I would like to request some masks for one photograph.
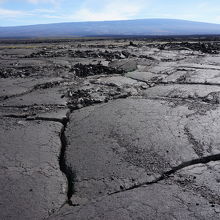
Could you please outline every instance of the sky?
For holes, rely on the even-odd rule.
[[[37,24],[84,21],[122,20],[152,18],[163,18],[182,19],[220,24],[220,0],[0,0],[0,26],[13,26]]]

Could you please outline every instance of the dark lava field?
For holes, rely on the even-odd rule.
[[[9,40],[0,40],[0,219],[5,220],[85,220],[89,219],[100,220],[193,220],[220,219],[220,40],[217,36],[200,38],[193,37],[189,38],[131,39],[94,39]]]

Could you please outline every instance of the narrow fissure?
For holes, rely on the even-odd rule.
[[[59,164],[61,172],[66,176],[67,180],[67,203],[71,206],[73,206],[71,199],[73,194],[74,194],[74,185],[76,177],[76,175],[70,166],[67,164],[66,159],[67,137],[66,139],[65,133],[67,125],[69,122],[69,113],[65,119],[47,118],[41,117],[37,117],[28,119],[27,116],[22,116],[14,114],[10,114],[3,117],[22,118],[23,118],[27,120],[33,120],[52,121],[59,122],[63,124],[63,125],[62,129],[60,133],[61,147],[59,158]],[[200,164],[204,164],[208,163],[212,161],[220,161],[220,154],[215,154],[217,155],[212,155],[200,158],[185,162],[179,165],[164,173],[158,178],[153,181],[149,182],[144,182],[136,184],[127,188],[124,188],[118,191],[108,194],[111,195],[132,190],[143,186],[155,184],[167,178],[171,175],[182,169],[193,165]],[[163,83],[159,82],[161,83],[155,83],[154,87],[155,86],[162,84],[172,84],[170,83]],[[69,108],[71,113],[77,109],[71,108],[73,109]],[[22,108],[25,106],[18,106],[18,108]],[[161,98],[151,98],[153,99],[159,99]],[[205,84],[203,85],[209,85],[207,84],[209,83]],[[142,80],[138,80],[136,81],[140,81]],[[8,106],[4,106],[2,107],[6,107]],[[185,83],[180,83],[183,84]],[[193,83],[196,84],[198,83]]]
[[[67,190],[67,202],[69,205],[73,205],[72,204],[71,198],[74,192],[75,173],[72,170],[66,163],[66,154],[67,140],[65,135],[65,131],[68,123],[69,122],[69,118],[67,115],[67,119],[63,121],[63,127],[60,134],[61,144],[61,149],[59,157],[59,160],[60,170],[63,172],[67,179],[67,185],[68,183]]]
[[[49,82],[38,84],[34,86],[32,86],[34,87],[24,92],[17,94],[10,95],[0,96],[0,101],[2,101],[13,98],[17,97],[21,97],[22,96],[33,92],[37,90],[41,90],[45,89],[52,88],[59,85],[63,82],[65,81],[56,81],[52,82]]]
[[[37,120],[42,121],[49,121],[58,122],[64,124],[64,123],[66,119],[53,118],[45,117],[34,116],[32,117],[28,115],[19,115],[13,114],[9,114],[7,115],[3,115],[3,117],[8,118],[13,118],[24,119],[28,121],[33,121]]]
[[[66,176],[67,180],[67,203],[70,205],[72,205],[71,198],[74,192],[74,185],[75,175],[71,168],[66,164],[65,155],[66,150],[67,142],[66,138],[65,133],[66,128],[69,121],[69,114],[67,114],[66,118],[63,119],[51,118],[37,117],[28,119],[27,116],[23,116],[11,114],[7,115],[6,115],[3,117],[10,118],[20,118],[25,119],[31,121],[37,120],[44,121],[49,121],[58,122],[62,124],[63,125],[60,133],[61,147],[59,158],[59,164],[61,172]]]
[[[219,83],[207,82],[158,82],[155,84],[160,85],[196,85],[211,86],[220,86],[220,85]]]
[[[170,175],[174,174],[178,171],[184,168],[199,164],[206,164],[210,162],[219,161],[220,161],[220,154],[215,154],[217,155],[204,156],[206,157],[199,158],[189,161],[184,162],[181,164],[177,166],[172,168],[171,170],[164,173],[158,178],[155,180],[151,182],[143,182],[121,190],[108,194],[110,195],[117,194],[123,192],[132,190],[146,185],[150,185],[155,184],[163,180],[167,179]]]

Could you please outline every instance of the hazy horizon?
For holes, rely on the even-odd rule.
[[[89,21],[71,21],[61,22],[45,23],[40,23],[25,25],[18,25],[4,26],[0,26],[1,27],[15,27],[24,26],[41,25],[47,25],[54,24],[71,23],[87,23],[92,22],[90,23],[101,22],[114,22],[114,21],[118,22],[123,21],[121,22],[125,21],[146,20],[169,20],[184,21],[189,22],[202,23],[213,24],[220,25],[220,24],[216,23],[208,22],[195,21],[191,20],[181,19],[163,18],[142,18],[138,19],[134,19],[118,20],[103,20],[97,21],[93,20]]]
[[[203,0],[186,0],[183,2],[177,2],[173,0],[161,1],[163,0],[136,0],[135,2],[130,0],[122,0],[119,2],[116,0],[83,0],[79,1],[57,0],[0,0],[0,13],[1,15],[0,26],[18,26],[40,24],[45,24],[69,22],[100,21],[128,20],[145,19],[177,19],[209,23],[220,24],[220,2],[216,0],[209,1]]]

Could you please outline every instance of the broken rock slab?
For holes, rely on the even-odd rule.
[[[0,192],[1,198],[0,207],[1,219],[16,219],[20,220],[29,219],[45,219],[60,208],[66,201],[67,182],[65,177],[60,170],[58,158],[59,158],[61,147],[60,133],[63,125],[61,123],[41,121],[27,121],[20,119],[13,119],[7,118],[7,120],[0,118],[0,153],[1,157],[0,162]]]
[[[42,106],[32,106],[30,107],[21,108],[11,107],[0,107],[0,116],[6,118],[18,118],[30,120],[40,120],[55,121],[59,122],[64,123],[68,120],[69,110],[68,108],[57,108],[51,107],[53,108]]]
[[[133,86],[140,85],[144,85],[144,84],[137,81],[138,80],[130,79],[130,78],[118,75],[113,75],[115,76],[99,77],[99,78],[94,80],[90,80],[91,84],[92,83],[103,85],[120,87]]]
[[[215,211],[219,216],[220,218],[220,211],[219,207],[220,203],[219,186],[220,175],[219,174],[220,162],[218,161],[213,161],[215,162],[211,162],[204,164],[198,164],[190,166],[178,171],[178,172],[167,180],[167,182],[175,184],[177,184],[186,190],[191,190],[195,193],[205,198],[209,201],[211,207],[213,207]],[[199,202],[197,205],[200,206]]]
[[[220,122],[218,109],[209,111],[204,115],[197,115],[195,111],[184,105],[171,106],[168,101],[129,98],[124,100],[118,100],[97,106],[88,107],[72,113],[65,133],[67,142],[66,155],[66,165],[72,170],[74,187],[74,192],[71,199],[74,207],[64,207],[49,219],[119,219],[147,219],[170,219],[171,215],[175,219],[218,219],[220,215],[220,204],[218,194],[219,175],[216,173],[219,166],[220,153],[218,144],[219,140],[217,133]]]
[[[176,183],[168,183],[165,181],[161,181],[161,182],[116,194],[105,196],[87,203],[82,206],[68,207],[64,207],[57,213],[56,213],[49,218],[51,220],[73,220],[71,219],[82,220],[95,219],[100,220],[105,219],[110,220],[114,219],[127,220],[139,219],[144,220],[144,219],[155,220],[155,219],[162,220],[178,219],[179,220],[185,219],[189,220],[206,219],[219,219],[220,216],[219,211],[220,206],[217,203],[216,205],[210,204],[209,199],[194,190],[185,188]]]
[[[202,84],[219,85],[220,83],[220,72],[219,70],[205,69],[194,70],[190,69],[185,69],[185,71],[178,71],[167,77],[163,82],[173,82],[185,84]]]
[[[190,138],[190,134],[186,133],[186,125],[191,120],[189,117],[197,112],[193,109],[189,109],[187,105],[178,105],[174,107],[167,101],[130,98],[122,100],[118,100],[97,106],[88,107],[73,112],[70,117],[70,122],[67,128],[66,133],[67,146],[65,155],[67,166],[71,169],[74,174],[74,196],[90,200],[94,198],[125,189],[144,183],[151,182],[186,162],[201,158],[202,155],[196,153],[199,148]],[[207,150],[206,155],[214,154],[216,152],[208,152]],[[208,119],[213,120],[211,113]],[[195,119],[194,123],[198,123]]]
[[[20,106],[20,107],[24,106],[43,105],[57,105],[64,106],[67,104],[67,100],[64,96],[64,94],[65,92],[63,87],[56,87],[52,88],[36,90],[18,97],[13,97],[0,102],[0,106],[12,106],[16,107]]]
[[[220,93],[220,88],[219,86],[201,85],[187,85],[181,84],[175,85],[177,84],[172,84],[170,85],[158,85],[154,87],[150,88],[145,91],[143,91],[143,95],[144,97],[153,98],[172,98],[189,99],[193,99],[202,101],[209,101],[208,98],[209,98],[211,103],[211,94],[216,94]]]
[[[150,72],[145,72],[133,71],[135,72],[126,73],[125,76],[142,82],[151,83],[155,82],[155,83],[162,80],[163,79],[167,77],[167,75],[163,74],[157,74]]]
[[[61,78],[29,78],[23,79],[25,78],[20,78],[12,79],[9,78],[5,79],[0,79],[0,98],[3,97],[8,97],[22,94],[32,90],[36,87],[42,85],[49,84],[53,84],[58,83],[63,81],[63,79]]]
[[[137,62],[138,61],[129,59],[125,59],[123,60],[119,60],[111,61],[113,62],[109,63],[109,67],[110,67],[122,70],[126,72],[130,72],[136,70],[137,68]]]

